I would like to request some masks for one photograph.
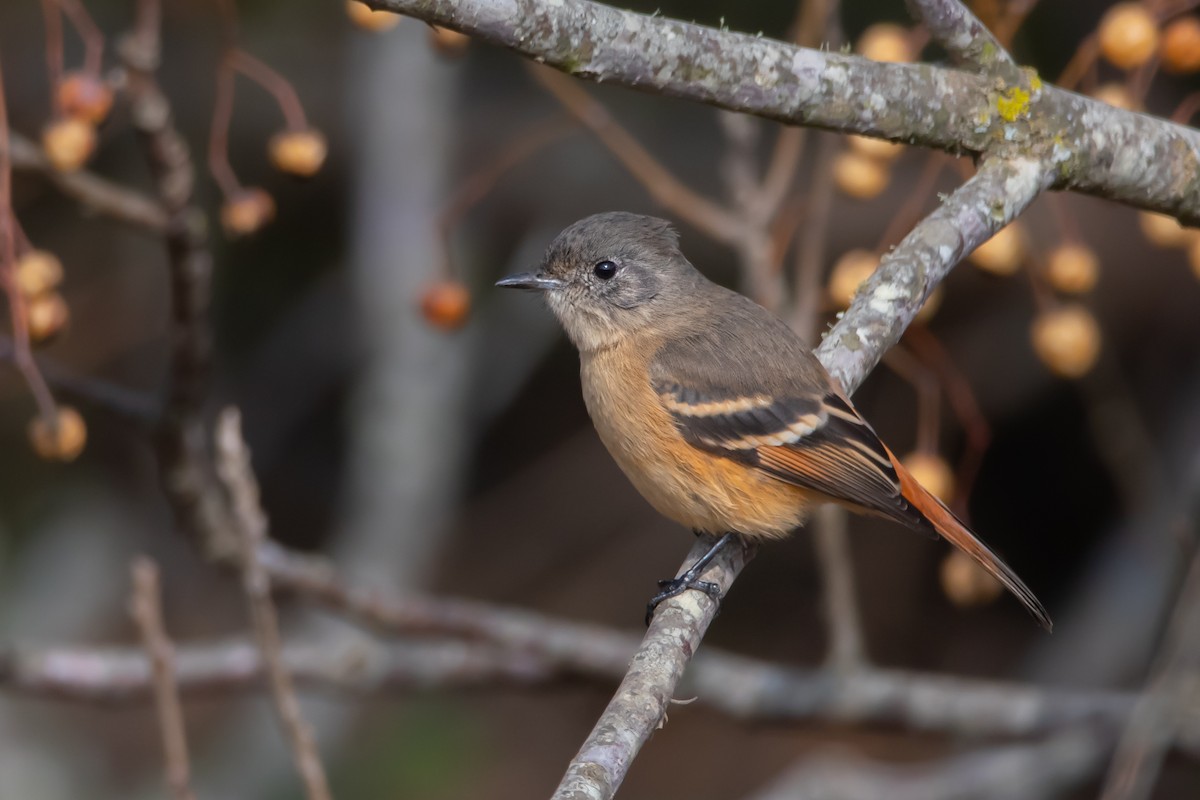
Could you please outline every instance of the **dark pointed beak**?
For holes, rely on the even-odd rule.
[[[565,284],[561,280],[539,273],[519,273],[503,278],[494,285],[498,287],[507,288],[513,288],[534,291],[544,291],[562,288]]]

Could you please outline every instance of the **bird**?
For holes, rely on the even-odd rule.
[[[733,541],[756,542],[783,538],[800,528],[815,505],[830,502],[945,538],[1003,584],[1048,631],[1053,625],[1044,606],[1016,573],[935,496],[923,488],[883,442],[797,333],[761,305],[704,277],[681,252],[677,230],[668,221],[625,211],[591,215],[568,226],[549,244],[538,270],[504,277],[496,286],[539,292],[579,353],[583,400],[599,437],[628,479],[657,511],[697,533],[720,537],[710,549],[678,577],[663,582],[647,609],[647,625],[660,602],[691,588],[719,599],[719,588],[699,577],[718,552]]]

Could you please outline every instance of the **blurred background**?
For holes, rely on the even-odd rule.
[[[533,267],[560,228],[590,213],[624,208],[677,221],[685,253],[710,277],[748,292],[815,337],[879,256],[974,169],[970,162],[910,147],[881,152],[829,133],[781,134],[781,127],[679,101],[545,77],[514,56],[407,20],[389,27],[352,19],[341,0],[174,2],[165,4],[161,82],[197,163],[196,200],[208,214],[215,267],[215,363],[209,411],[239,405],[274,538],[290,548],[327,554],[353,583],[396,595],[418,592],[462,596],[639,634],[645,599],[691,547],[689,532],[656,515],[619,473],[593,432],[579,394],[576,355],[535,297],[492,290],[496,278]],[[938,544],[881,521],[851,519],[850,544],[868,658],[889,667],[1078,689],[1141,689],[1151,672],[1196,545],[1200,462],[1200,253],[1194,233],[1098,199],[1050,195],[942,287],[938,304],[856,394],[855,403],[897,453],[908,453],[1039,595],[1058,624],[1052,637]],[[36,168],[15,173],[13,208],[30,243],[59,257],[66,276],[56,291],[70,318],[35,347],[59,399],[79,410],[87,444],[70,463],[37,455],[26,431],[38,412],[16,369],[0,368],[0,640],[4,648],[137,645],[126,607],[130,558],[145,552],[162,565],[167,629],[180,645],[246,636],[249,623],[238,579],[173,530],[150,434],[166,378],[169,289],[162,235],[85,210]],[[548,796],[615,686],[577,679],[541,686],[302,696],[337,796],[427,799]],[[679,707],[637,760],[620,797],[752,798],[795,761],[831,751],[915,766],[988,744],[894,725],[746,724],[701,704]],[[92,704],[0,691],[0,798],[162,797],[159,735],[152,703]],[[985,20],[1014,29],[1013,52],[1047,79],[1161,116],[1190,116],[1200,84],[1186,40],[1172,62],[1166,31],[1195,4],[1145,4],[1158,36],[1145,57],[1136,17],[1104,35],[1105,2],[985,0],[974,7]],[[704,644],[787,666],[818,667],[826,652],[819,567],[809,536],[765,546],[729,595]],[[184,698],[199,797],[283,798],[300,792],[264,693],[211,691]],[[329,150],[320,172],[303,181],[274,168],[267,144],[288,122],[268,91],[239,75],[226,144],[237,181],[273,197],[275,220],[244,236],[220,224],[230,199],[205,165],[223,48],[234,28],[237,45],[284,75]],[[749,4],[675,1],[628,6],[767,36],[847,42],[888,60],[941,59],[894,1],[846,3],[832,19],[792,0]],[[0,53],[11,128],[35,143],[53,115],[42,4],[11,0],[0,9]],[[153,189],[120,92],[85,169],[145,193]],[[697,197],[747,215],[764,174],[774,194],[750,244],[723,241],[688,212]],[[132,1],[85,0],[106,40],[103,75],[116,75],[115,40],[132,24]],[[282,598],[289,639],[367,635]],[[1200,777],[1195,760],[1171,755],[1153,797],[1194,798]],[[1042,796],[1092,797],[1103,780],[1102,764]],[[65,64],[77,70],[84,50],[68,25]]]

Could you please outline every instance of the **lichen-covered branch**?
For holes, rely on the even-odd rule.
[[[1191,224],[1200,225],[1200,131],[1128,111],[1045,84],[1034,72],[1022,70],[1011,79],[924,64],[877,63],[850,55],[805,48],[761,37],[712,28],[665,17],[644,15],[585,0],[370,0],[371,7],[394,11],[467,33],[578,77],[689,99],[785,122],[891,139],[945,150],[1044,160],[1055,165],[1055,185],[1174,215]]]
[[[719,604],[700,591],[686,591],[659,606],[644,639],[635,652],[618,689],[569,766],[551,800],[599,800],[612,797],[623,780],[636,755],[655,730],[663,725],[677,685],[717,610]],[[752,553],[739,547],[725,547],[703,575],[704,579],[715,583],[724,595]],[[700,537],[680,569],[685,569],[706,553],[713,543],[710,537]]]
[[[1035,160],[985,160],[976,175],[943,200],[942,205],[914,227],[895,249],[885,255],[878,270],[862,286],[850,306],[816,351],[823,364],[848,392],[852,393],[884,354],[899,339],[929,294],[959,261],[1023,211],[1051,182],[1046,166]]]
[[[907,0],[907,5],[911,14],[925,24],[934,40],[943,46],[957,63],[986,70],[993,69],[999,65],[1014,66],[1013,59],[1000,42],[961,0]]]

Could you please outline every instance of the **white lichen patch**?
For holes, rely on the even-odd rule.
[[[908,299],[908,293],[901,287],[894,283],[884,283],[871,294],[868,306],[874,312],[885,315],[893,313],[893,305],[898,301]]]

